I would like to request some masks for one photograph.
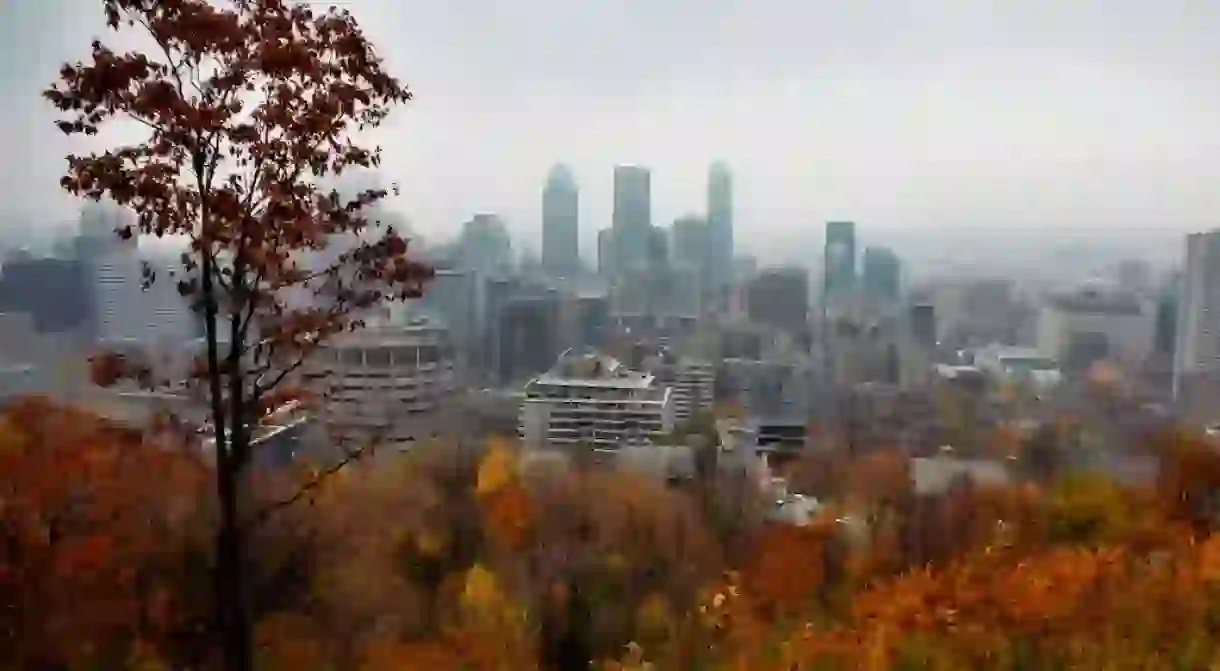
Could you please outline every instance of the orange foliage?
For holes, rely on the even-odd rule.
[[[23,660],[94,655],[112,644],[171,630],[199,608],[180,602],[177,567],[162,562],[163,551],[185,542],[183,536],[205,482],[205,471],[181,453],[144,443],[138,433],[115,428],[89,415],[35,399],[24,401],[5,412],[0,422],[0,525],[7,542],[0,544],[1,590],[14,606],[0,614],[7,621],[5,630],[18,632],[17,646],[0,646]]]
[[[756,601],[757,605],[769,614],[780,616],[789,615],[809,605],[817,589],[822,586],[825,574],[826,545],[833,532],[833,523],[822,522],[814,526],[802,527],[783,525],[769,525],[760,535],[756,542],[756,558],[749,568],[742,572],[742,585]]]

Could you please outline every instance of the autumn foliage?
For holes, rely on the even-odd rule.
[[[1220,661],[1220,536],[1201,508],[1182,504],[1208,489],[1206,474],[1220,462],[1208,445],[1181,439],[1166,448],[1164,474],[1154,488],[1132,489],[1094,475],[1072,474],[1046,485],[958,488],[930,498],[899,498],[875,485],[894,478],[893,454],[844,460],[850,490],[808,526],[766,523],[747,532],[750,552],[735,558],[710,527],[698,486],[677,488],[628,472],[532,467],[508,441],[492,440],[485,446],[434,445],[352,468],[319,488],[310,505],[290,509],[254,543],[255,660],[259,669],[560,669],[591,661],[604,669],[1206,668]],[[182,446],[116,427],[82,412],[29,399],[0,417],[0,589],[5,644],[0,665],[8,667],[197,668],[210,664],[208,554],[214,512],[200,503],[208,468]],[[844,519],[871,513],[874,521],[859,534],[847,533]],[[278,487],[272,478],[258,489],[271,497]]]

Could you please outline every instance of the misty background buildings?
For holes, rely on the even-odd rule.
[[[769,264],[737,247],[751,242],[751,223],[736,218],[733,171],[724,161],[707,166],[705,198],[670,222],[654,220],[655,174],[645,165],[617,165],[604,174],[614,193],[612,217],[602,223],[581,221],[582,176],[560,162],[539,178],[538,252],[512,234],[517,224],[494,212],[473,212],[445,239],[414,240],[413,249],[436,267],[436,279],[424,297],[370,317],[371,328],[321,351],[302,378],[326,399],[305,418],[293,412],[291,430],[272,432],[287,455],[323,429],[340,437],[382,436],[403,447],[434,437],[491,430],[516,433],[532,450],[571,452],[575,445],[611,452],[629,444],[635,459],[649,444],[664,449],[676,431],[725,402],[741,409],[744,423],[775,458],[819,440],[884,440],[919,454],[975,439],[944,417],[942,386],[967,389],[976,379],[1033,390],[1041,404],[1075,404],[1078,389],[1102,364],[1121,369],[1125,383],[1148,403],[1201,426],[1217,420],[1214,303],[1216,233],[1188,236],[1179,264],[1046,245],[1043,264],[1021,272],[985,272],[903,258],[901,241],[846,218],[823,223],[821,245],[803,249],[802,262]],[[120,240],[113,232],[131,214],[102,203],[81,209],[78,231],[45,250],[9,249],[0,270],[5,395],[46,392],[126,417],[150,415],[158,407],[191,405],[190,398],[94,388],[86,378],[83,353],[100,347],[140,353],[164,365],[184,367],[199,348],[198,320],[174,288],[175,248]],[[1003,417],[988,395],[976,396],[975,405],[954,410],[955,421],[985,427]],[[409,231],[409,222],[390,210],[371,213]],[[310,262],[323,262],[349,243],[338,240]]]

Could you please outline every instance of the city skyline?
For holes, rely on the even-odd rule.
[[[919,8],[818,7],[779,2],[766,6],[719,0],[692,14],[664,1],[629,14],[613,8],[579,8],[537,0],[500,12],[480,0],[408,6],[376,0],[346,2],[385,51],[394,72],[411,84],[418,100],[396,114],[380,139],[386,149],[386,176],[404,186],[404,196],[393,203],[425,238],[448,238],[473,212],[497,212],[530,248],[537,248],[541,216],[538,189],[553,162],[569,164],[580,187],[581,253],[591,259],[597,230],[609,225],[614,164],[646,165],[654,175],[654,222],[669,222],[704,203],[707,165],[721,159],[733,167],[738,248],[770,257],[828,219],[853,219],[880,230],[925,230],[932,227],[1127,231],[1156,225],[1180,233],[1211,228],[1220,218],[1211,186],[1220,175],[1220,130],[1209,122],[1220,109],[1219,49],[1209,37],[1220,23],[1220,8],[1182,1],[1155,7],[1129,0],[1100,7],[1028,5],[969,9],[947,2],[920,3]],[[3,211],[10,220],[54,222],[73,220],[76,209],[55,185],[70,145],[54,128],[38,95],[62,61],[75,58],[100,23],[97,11],[69,12],[67,0],[15,4],[5,22],[0,83],[8,103],[2,114],[11,160],[3,169]],[[890,39],[899,24],[905,37]]]

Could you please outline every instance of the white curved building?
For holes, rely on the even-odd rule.
[[[366,328],[337,338],[311,360],[305,371],[306,382],[319,397],[319,417],[336,437],[347,440],[375,440],[380,444],[409,443],[435,435],[438,431],[441,411],[454,392],[454,363],[453,348],[446,328],[417,317],[405,323],[370,323]]]

